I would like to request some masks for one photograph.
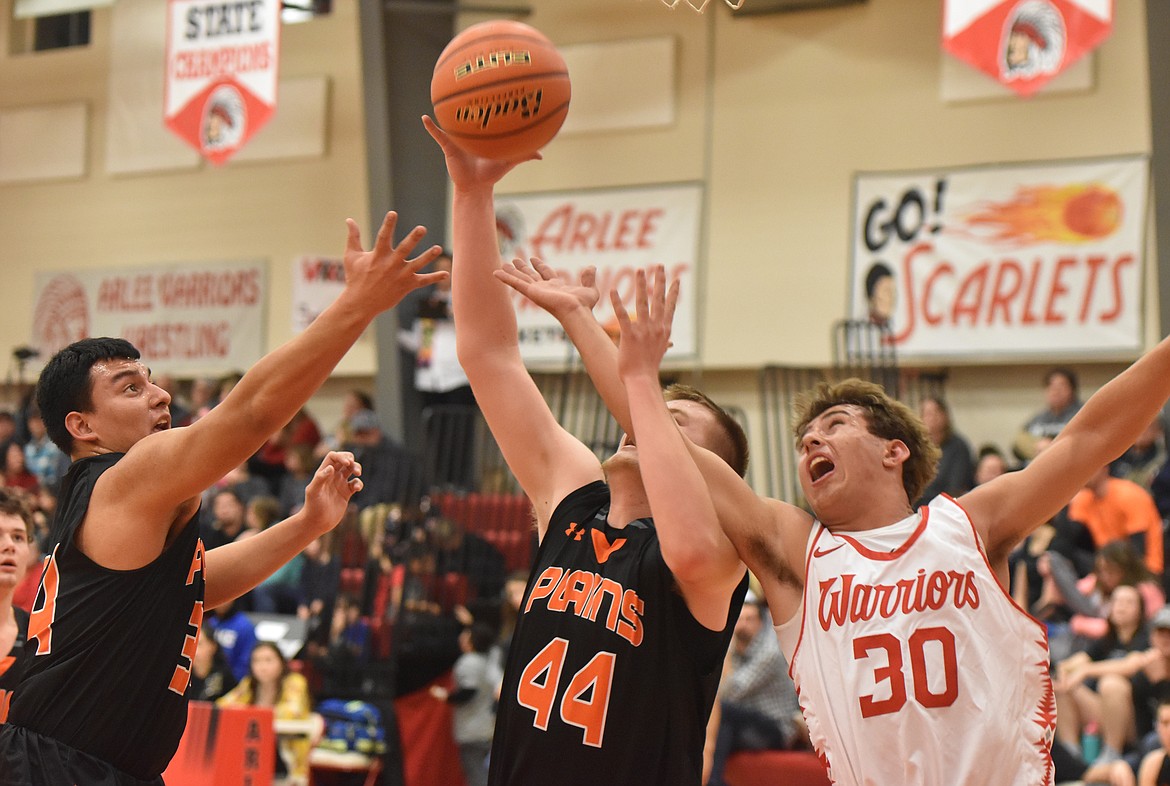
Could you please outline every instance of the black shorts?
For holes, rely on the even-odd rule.
[[[0,724],[0,786],[60,786],[64,784],[77,784],[81,786],[164,786],[161,775],[147,781],[130,775],[99,759],[51,738],[12,724]]]

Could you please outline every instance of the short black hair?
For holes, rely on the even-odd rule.
[[[73,439],[65,424],[66,416],[73,411],[84,412],[92,410],[92,383],[90,372],[94,365],[104,360],[117,359],[140,360],[140,352],[129,342],[120,338],[101,337],[83,339],[67,346],[52,357],[41,372],[35,391],[35,400],[50,438],[67,456],[72,454]]]
[[[884,263],[879,261],[874,263],[868,271],[865,280],[866,298],[872,298],[874,294],[877,284],[883,279],[888,277],[893,278],[893,272],[891,268]]]
[[[1047,371],[1044,377],[1044,385],[1047,386],[1051,381],[1054,376],[1060,376],[1065,378],[1069,385],[1075,398],[1079,393],[1079,386],[1078,377],[1075,371],[1067,367],[1059,366],[1051,368]]]

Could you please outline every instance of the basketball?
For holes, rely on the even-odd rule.
[[[435,66],[431,83],[431,95],[435,120],[454,142],[467,151],[482,157],[505,160],[521,158],[540,149],[556,135],[566,117],[570,99],[570,82],[564,59],[547,37],[532,27],[516,21],[495,20],[476,24],[461,32],[445,47]]]

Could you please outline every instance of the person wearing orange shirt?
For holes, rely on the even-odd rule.
[[[1098,548],[1115,540],[1129,539],[1143,555],[1146,566],[1156,575],[1161,575],[1164,567],[1163,550],[1162,520],[1149,492],[1134,482],[1109,476],[1109,468],[1107,464],[1096,472],[1070,502],[1068,509],[1069,518],[1084,523]]]

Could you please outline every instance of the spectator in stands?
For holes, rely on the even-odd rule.
[[[282,518],[279,503],[275,497],[268,495],[253,497],[246,505],[244,523],[244,529],[237,538],[247,537],[263,531]]]
[[[307,682],[302,675],[290,670],[286,659],[275,643],[260,640],[251,651],[248,673],[238,685],[217,701],[220,706],[255,706],[272,708],[275,719],[306,719],[310,717],[312,705]],[[277,744],[276,777],[299,783],[306,783],[308,778],[308,758],[312,741],[303,734],[293,735],[278,735]]]
[[[1151,646],[1146,624],[1146,614],[1141,592],[1135,586],[1124,584],[1115,588],[1111,596],[1106,634],[1090,642],[1086,649],[1074,653],[1056,664],[1054,685],[1057,704],[1057,734],[1071,749],[1078,750],[1082,734],[1087,724],[1100,724],[1108,731],[1104,744],[1119,754],[1124,745],[1124,726],[1116,716],[1103,721],[1104,714],[1130,713],[1132,709],[1127,682],[1117,677],[1099,681],[1095,678],[1094,664],[1124,657],[1130,653],[1147,651]]]
[[[949,408],[941,396],[925,396],[920,403],[920,413],[931,440],[941,451],[937,473],[914,506],[924,505],[940,493],[945,493],[956,497],[970,490],[974,485],[975,464],[970,446],[966,439],[954,430]]]
[[[302,575],[306,558],[302,551],[253,588],[245,597],[249,598],[252,610],[259,613],[272,614],[295,614],[304,601],[302,582]]]
[[[213,519],[211,525],[201,524],[200,536],[206,549],[210,550],[234,541],[244,529],[245,519],[245,507],[237,493],[229,489],[223,489],[214,494],[212,504]]]
[[[529,578],[529,573],[525,571],[514,571],[507,576],[502,593],[499,630],[497,645],[497,650],[501,671],[503,666],[520,611],[521,606]]]
[[[6,446],[4,455],[5,463],[3,475],[4,479],[4,485],[9,488],[14,488],[34,492],[39,488],[39,482],[36,476],[27,468],[26,455],[21,445],[14,441]]]
[[[1059,367],[1048,370],[1044,378],[1044,393],[1045,407],[1030,419],[1017,436],[1013,446],[1013,452],[1018,459],[1025,462],[1034,458],[1038,451],[1046,447],[1081,408],[1082,403],[1078,395],[1078,384],[1075,372],[1067,368]]]
[[[24,580],[29,568],[32,548],[32,513],[19,495],[10,490],[0,489],[0,725],[6,721],[13,688],[20,682],[23,667],[20,659],[24,652],[29,622],[28,610],[14,603],[14,593]]]
[[[464,577],[466,586],[466,596],[449,599],[454,603],[466,605],[477,619],[485,620],[498,605],[507,572],[504,557],[496,547],[481,536],[432,511],[432,515],[428,518],[427,526],[436,550],[436,572],[439,577],[452,576]]]
[[[1138,773],[1137,786],[1170,786],[1170,730],[1170,697],[1165,697],[1159,701],[1157,708],[1155,729],[1159,743],[1159,747],[1142,758]]]
[[[1047,555],[1048,594],[1072,610],[1071,626],[1074,633],[1089,640],[1101,638],[1109,631],[1106,623],[1115,590],[1123,585],[1136,586],[1142,597],[1145,619],[1149,619],[1166,604],[1160,581],[1151,574],[1129,541],[1119,540],[1105,545],[1097,553],[1093,572],[1078,580],[1074,567],[1064,555],[1051,552]]]
[[[175,425],[182,426],[190,425],[208,413],[218,402],[218,392],[219,382],[210,378],[197,378],[192,382],[190,399],[187,413],[184,419],[174,421]]]
[[[1112,476],[1129,480],[1148,490],[1152,488],[1154,477],[1167,461],[1167,452],[1165,444],[1165,422],[1160,414],[1151,423],[1130,448],[1110,464],[1109,471]]]
[[[292,446],[285,454],[284,467],[285,471],[281,478],[277,496],[282,516],[289,516],[303,504],[305,491],[313,476],[316,467],[313,457],[313,450],[304,446]]]
[[[360,509],[375,504],[401,502],[404,498],[417,491],[412,484],[414,462],[405,448],[385,435],[377,415],[371,410],[361,410],[351,417],[349,422],[350,440],[342,447],[354,454],[356,460],[362,467],[363,489],[353,496],[353,503]]]
[[[370,656],[370,625],[362,616],[360,604],[356,596],[346,593],[338,597],[331,616],[329,656],[335,666],[344,666],[351,669],[365,664]]]
[[[205,622],[198,640],[195,656],[192,662],[191,677],[188,688],[187,697],[192,700],[213,702],[234,688],[238,681],[216,639],[214,631]]]
[[[1011,470],[1005,456],[999,448],[991,444],[984,444],[979,451],[976,461],[973,480],[976,486],[987,482]]]
[[[55,489],[71,463],[70,458],[59,448],[55,445],[49,437],[39,409],[32,405],[27,412],[27,425],[29,433],[29,440],[24,446],[25,463],[27,470],[35,476],[39,485]]]
[[[230,601],[212,610],[205,618],[208,626],[212,630],[216,640],[236,679],[241,679],[247,674],[251,652],[257,641],[255,626],[247,615],[240,609],[237,601]]]
[[[449,691],[440,685],[431,686],[431,695],[454,706],[454,736],[460,752],[460,758],[468,786],[486,786],[488,779],[487,759],[490,752],[495,719],[496,688],[503,676],[490,652],[495,640],[495,631],[486,623],[476,622],[463,630],[459,637],[461,653],[453,668],[454,689]]]
[[[303,552],[304,560],[301,576],[301,603],[296,612],[298,617],[307,621],[309,641],[324,644],[328,644],[328,628],[337,596],[341,567],[340,560],[329,545],[330,535],[323,535],[310,543]]]
[[[794,684],[787,674],[787,665],[781,652],[765,604],[750,595],[744,603],[735,627],[719,692],[721,716],[715,745],[710,786],[723,786],[723,769],[729,754],[742,750],[785,750],[808,747],[807,737]]]
[[[374,402],[371,396],[365,392],[357,389],[350,389],[343,398],[341,419],[332,433],[324,436],[315,451],[319,454],[329,450],[340,450],[341,446],[350,443],[352,435],[350,421],[358,412],[365,411],[373,412],[375,408]]]
[[[1108,464],[1093,475],[1082,490],[1075,495],[1068,505],[1068,514],[1071,519],[1084,523],[1099,548],[1113,540],[1129,539],[1142,555],[1147,566],[1154,575],[1161,576],[1163,571],[1163,524],[1150,493],[1134,482],[1119,478],[1110,477]]]
[[[0,445],[4,445],[11,441],[16,440],[17,436],[17,425],[16,420],[12,412],[8,410],[0,410]]]

